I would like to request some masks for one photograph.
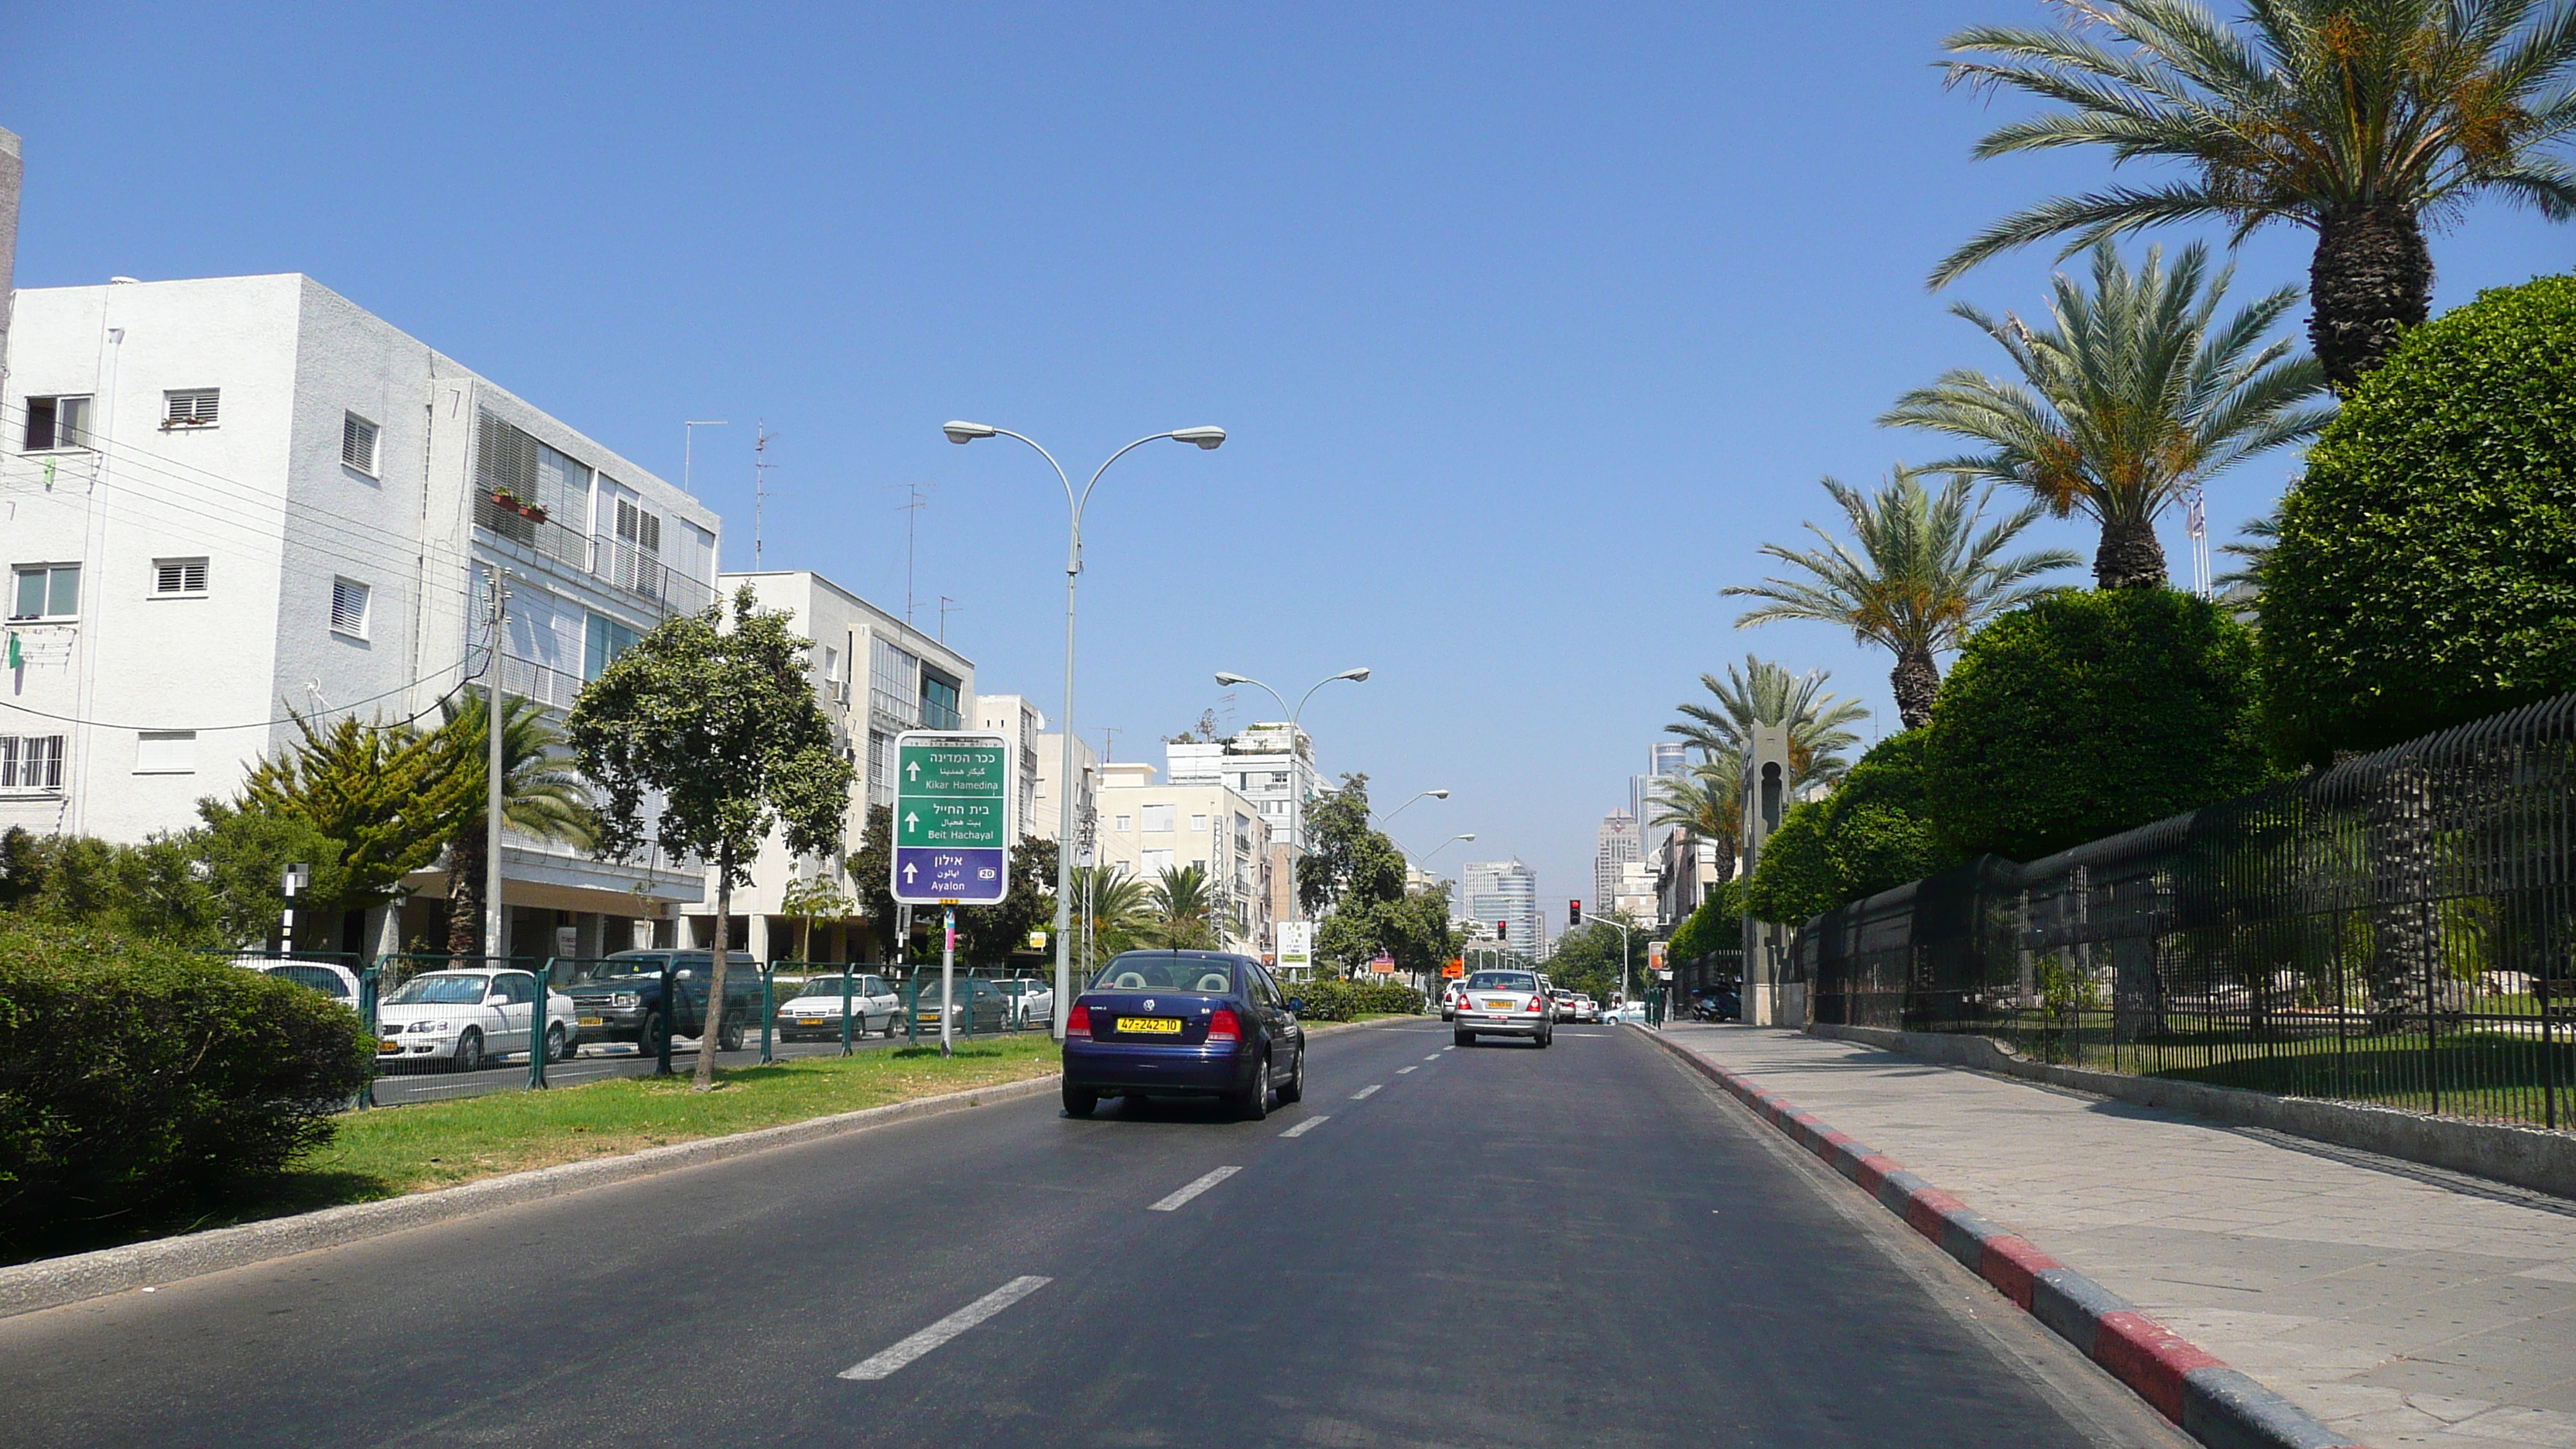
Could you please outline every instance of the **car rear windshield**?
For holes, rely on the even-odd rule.
[[[480,976],[424,975],[407,982],[386,998],[386,1005],[425,1004],[480,1004],[487,994],[486,978]]]
[[[1212,958],[1139,956],[1114,958],[1092,985],[1097,990],[1152,990],[1225,994],[1233,989],[1230,963]]]
[[[1531,992],[1537,989],[1536,979],[1529,973],[1499,971],[1477,972],[1468,978],[1465,989],[1474,990]]]

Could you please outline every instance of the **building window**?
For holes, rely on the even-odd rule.
[[[202,597],[207,591],[207,559],[193,558],[155,560],[153,597]]]
[[[1133,831],[1133,816],[1128,814],[1119,814],[1114,816],[1114,831],[1122,833],[1127,833]]]
[[[165,411],[164,430],[213,426],[218,422],[219,390],[211,388],[169,391],[165,393]]]
[[[65,735],[45,736],[0,736],[0,790],[37,791],[58,791],[62,788]]]
[[[1148,804],[1141,807],[1143,830],[1147,832],[1171,832],[1175,827],[1175,806],[1167,804]]]
[[[1208,817],[1204,814],[1194,814],[1191,818],[1191,831],[1203,833],[1208,829]]]
[[[377,425],[353,413],[345,413],[342,446],[342,463],[373,478],[378,472],[378,445],[379,431]]]
[[[336,576],[333,583],[330,623],[331,632],[362,640],[367,637],[369,618],[371,589],[367,584]]]
[[[139,732],[135,774],[191,774],[195,772],[197,733],[192,731]]]
[[[76,564],[23,565],[15,571],[15,586],[10,617],[14,620],[76,617],[79,609],[79,584],[80,566]]]
[[[837,683],[840,678],[840,655],[837,649],[825,645],[822,650],[822,677],[828,683]]]
[[[921,719],[924,728],[954,730],[962,727],[960,704],[961,683],[924,667],[921,677]]]
[[[918,702],[916,696],[921,670],[917,657],[881,638],[871,636],[870,708],[909,729],[918,723]]]
[[[585,681],[596,680],[615,659],[639,642],[640,636],[633,628],[605,616],[592,613],[587,616],[585,636]]]
[[[23,451],[33,452],[63,449],[86,449],[92,446],[89,424],[91,397],[82,396],[31,397],[26,400]]]
[[[1154,876],[1173,867],[1176,853],[1168,849],[1158,850],[1148,849],[1140,852],[1144,872],[1149,876]]]

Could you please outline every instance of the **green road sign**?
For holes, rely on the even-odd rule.
[[[905,732],[897,739],[894,875],[891,885],[895,899],[916,903],[969,903],[1001,900],[1007,871],[1012,758],[1009,741],[1001,735],[920,732]]]

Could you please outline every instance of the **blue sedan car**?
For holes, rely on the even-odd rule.
[[[1286,996],[1259,962],[1243,955],[1191,950],[1124,952],[1110,961],[1072,1007],[1063,1052],[1063,1103],[1068,1116],[1088,1116],[1104,1094],[1214,1096],[1251,1121],[1266,1116],[1274,1089],[1282,1105],[1302,1099],[1305,1035],[1294,1014],[1303,1003]]]

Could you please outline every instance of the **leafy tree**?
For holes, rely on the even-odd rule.
[[[210,822],[197,833],[200,853],[207,869],[206,883],[215,902],[218,933],[226,943],[249,946],[266,942],[276,931],[288,902],[282,891],[282,876],[288,865],[311,864],[312,886],[294,899],[302,922],[317,902],[343,900],[350,894],[343,863],[346,848],[305,817],[213,806],[201,801],[200,810]]]
[[[2275,512],[2246,521],[2240,528],[2241,538],[2218,546],[2220,552],[2237,561],[2229,571],[2216,575],[2212,581],[2218,599],[2239,621],[2254,625],[2259,619],[2265,576],[2279,536],[2279,515],[2276,506]]]
[[[1830,673],[1820,670],[1794,676],[1777,663],[1748,655],[1743,671],[1729,664],[1725,681],[1704,673],[1701,682],[1716,701],[1710,706],[1686,701],[1676,707],[1685,718],[1664,728],[1700,749],[1707,760],[1746,756],[1757,725],[1786,725],[1788,734],[1790,789],[1838,778],[1849,763],[1838,753],[1859,740],[1846,726],[1868,714],[1862,705],[1822,691]]]
[[[2010,121],[1984,137],[1978,157],[2079,146],[2109,147],[2115,164],[2146,158],[2179,163],[2186,175],[2161,186],[2121,187],[2045,202],[1999,221],[1940,263],[1932,282],[1939,287],[1990,255],[2043,239],[2068,237],[2067,253],[2132,230],[2177,221],[2224,220],[2237,240],[2271,222],[2287,222],[2313,230],[2311,345],[2335,387],[2349,391],[2428,311],[2433,277],[2423,220],[2457,215],[2477,195],[2498,194],[2561,220],[2576,206],[2576,178],[2548,150],[2576,127],[2576,95],[2566,84],[2576,53],[2576,14],[2555,0],[2252,0],[2249,30],[2172,0],[2060,0],[2076,24],[2065,30],[1983,25],[1950,36],[1948,69],[1951,84],[2020,91],[2069,106]],[[2114,49],[2081,32],[2099,28],[2121,45]]]
[[[325,730],[298,714],[297,739],[253,767],[234,801],[201,800],[198,813],[218,835],[232,840],[289,838],[300,832],[240,823],[236,817],[253,814],[305,823],[305,843],[333,853],[306,861],[315,867],[312,888],[298,897],[298,913],[367,909],[399,898],[404,877],[434,863],[481,779],[457,768],[450,740],[403,725],[389,725],[342,716]]]
[[[1015,953],[1024,952],[1031,932],[1054,918],[1056,847],[1054,842],[1024,835],[1010,854],[1008,886],[1002,902],[958,908],[960,950],[969,964],[987,967],[1005,966]]]
[[[0,836],[0,908],[181,948],[206,948],[225,943],[218,898],[202,876],[203,832],[153,835],[140,845],[116,844],[92,838],[62,835],[36,836],[18,826]],[[265,925],[278,919],[272,911]]]
[[[852,898],[840,888],[836,871],[827,870],[812,877],[793,880],[781,893],[780,906],[782,912],[797,919],[799,924],[799,942],[795,958],[801,962],[811,962],[811,933],[816,917],[840,918],[848,915],[853,907]]]
[[[891,896],[892,819],[890,806],[872,804],[866,811],[861,847],[849,856],[848,873],[856,890],[857,908],[866,921],[866,937],[874,946],[879,961],[891,961],[894,955],[898,931],[897,907]]]
[[[1459,939],[1450,924],[1449,887],[1444,883],[1410,895],[1399,889],[1392,897],[1347,895],[1317,928],[1315,954],[1317,962],[1347,976],[1375,958],[1381,950],[1391,956],[1398,972],[1433,976],[1457,950]]]
[[[2297,289],[2284,287],[2217,324],[2233,267],[2210,273],[2205,245],[2186,246],[2168,273],[2158,247],[2131,273],[2107,241],[2093,250],[2091,290],[2061,273],[2053,282],[2050,328],[2034,328],[2009,312],[1999,320],[1964,302],[1951,308],[2001,346],[2020,376],[2007,380],[1962,367],[1902,396],[1880,424],[1923,428],[1984,445],[1985,450],[1929,464],[2025,489],[2059,517],[2082,512],[2102,528],[2093,570],[2101,588],[2162,588],[2168,577],[2154,521],[2187,492],[2253,454],[2315,434],[2331,408],[2307,403],[2324,388],[2321,370],[2289,342],[2261,340],[2298,301]]]
[[[1219,942],[1213,919],[1213,907],[1204,868],[1194,865],[1163,868],[1146,892],[1151,911],[1147,933],[1153,945],[1179,949],[1213,949]]]
[[[1318,920],[1347,896],[1365,900],[1391,900],[1403,896],[1406,874],[1402,853],[1371,823],[1365,774],[1344,775],[1342,788],[1322,793],[1306,807],[1309,853],[1296,863],[1300,907]]]
[[[1694,764],[1681,774],[1664,777],[1652,788],[1650,826],[1673,825],[1715,846],[1721,878],[1732,876],[1742,831],[1742,756],[1722,755]]]
[[[1740,879],[1725,879],[1716,884],[1667,942],[1667,960],[1684,963],[1694,962],[1721,951],[1741,951],[1743,938],[1744,888]]]
[[[1624,912],[1613,912],[1607,919],[1588,916],[1586,925],[1561,935],[1543,968],[1557,985],[1607,1000],[1621,991],[1623,978],[1631,992],[1641,990],[1647,979],[1648,949],[1653,933]],[[1624,979],[1622,969],[1622,934],[1609,920],[1628,921]]]
[[[1903,725],[1915,729],[1927,720],[1940,683],[1936,654],[1955,651],[1966,632],[1985,619],[2037,596],[2028,579],[2077,562],[2066,550],[2045,550],[2004,558],[2003,550],[2040,515],[2044,505],[2038,501],[1978,532],[1990,490],[1973,494],[1969,479],[1954,474],[1937,497],[1923,488],[1922,471],[1898,466],[1886,486],[1868,497],[1828,476],[1821,484],[1846,515],[1855,542],[1846,544],[1812,522],[1804,525],[1824,546],[1803,551],[1766,543],[1760,551],[1805,572],[1806,579],[1767,579],[1761,585],[1728,587],[1721,592],[1769,600],[1739,617],[1738,628],[1787,619],[1825,622],[1850,629],[1856,640],[1886,647],[1897,657],[1891,680]]]
[[[2323,765],[2337,752],[2374,749],[2576,688],[2576,277],[2559,276],[2487,293],[2410,333],[2387,363],[2363,381],[2310,454],[2306,475],[2281,502],[2279,542],[2263,568],[2262,633],[2269,729],[2278,761]]]
[[[2052,596],[1995,621],[1969,640],[1923,736],[1921,777],[1941,845],[1961,857],[1989,852],[2024,861],[2260,787],[2273,779],[2259,746],[2253,635],[2217,605],[2173,591],[2126,589]]]
[[[577,697],[568,732],[582,769],[604,797],[597,851],[610,859],[631,858],[650,839],[671,857],[694,856],[714,863],[718,921],[729,920],[733,889],[744,883],[768,832],[780,828],[790,854],[826,858],[839,852],[853,777],[808,681],[808,640],[793,633],[788,612],[760,610],[748,585],[735,596],[730,629],[720,600],[701,613],[669,619],[616,659]],[[718,932],[702,1040],[718,1039],[729,952]],[[698,1053],[696,1089],[712,1090],[713,1051]],[[659,802],[654,819],[645,818],[648,796]]]
[[[541,706],[526,698],[505,698],[503,705],[502,816],[505,826],[531,837],[589,849],[598,842],[598,825],[585,783],[574,769],[562,734],[549,723]],[[444,703],[439,739],[451,763],[462,811],[450,825],[446,845],[448,863],[448,952],[460,956],[480,955],[484,949],[484,909],[488,845],[489,697],[486,693]]]
[[[1933,824],[1934,804],[1922,777],[1927,730],[1912,730],[1884,739],[1859,761],[1830,796],[1794,806],[1766,842],[1755,872],[1743,892],[1744,904],[1761,920],[1797,924],[1838,906],[1917,879],[1953,862],[1957,856],[1940,843]]]

